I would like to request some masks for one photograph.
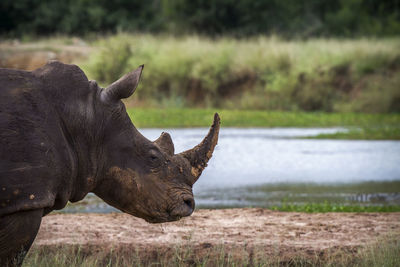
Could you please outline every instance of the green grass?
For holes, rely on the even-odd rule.
[[[175,108],[161,109],[129,108],[128,113],[136,127],[149,128],[202,127],[207,127],[211,125],[214,112],[218,112],[221,118],[221,127],[349,127],[350,131],[347,133],[341,133],[326,135],[320,135],[314,138],[347,139],[393,140],[400,139],[400,114],[375,114],[353,113],[294,112],[272,111],[227,110],[215,109]]]
[[[28,255],[22,267],[65,267],[69,266],[82,267],[100,267],[105,266],[109,267],[128,266],[250,266],[329,266],[390,267],[400,266],[400,242],[397,235],[390,235],[381,238],[370,244],[357,248],[334,248],[317,251],[297,251],[286,254],[278,248],[270,248],[261,246],[253,248],[248,248],[244,245],[233,248],[229,248],[224,245],[205,247],[200,254],[194,244],[188,243],[165,249],[142,250],[132,247],[108,249],[96,248],[82,248],[78,246],[52,247],[45,247],[33,249]]]
[[[361,205],[347,205],[331,203],[326,201],[323,203],[319,203],[297,204],[293,204],[284,202],[279,206],[273,206],[269,208],[276,211],[297,212],[317,213],[336,212],[400,212],[400,205],[387,205],[379,206],[367,205],[369,206]]]
[[[379,127],[374,127],[374,126],[367,128],[353,129],[346,133],[325,134],[321,134],[312,138],[317,139],[337,139],[368,140],[400,140],[400,125],[386,125]],[[367,126],[362,126],[365,127]]]
[[[371,194],[379,192],[380,193],[396,193],[400,192],[400,180],[395,180],[393,181],[372,181],[353,183],[329,184],[307,183],[281,183],[262,185],[250,187],[248,188],[250,192],[262,192],[266,193],[277,192],[286,192],[292,195],[301,194],[312,194],[316,193],[321,194],[323,193],[328,194],[336,193],[341,194],[343,193],[348,194]]]
[[[354,113],[334,113],[312,112],[294,112],[272,111],[231,110],[211,109],[179,108],[157,109],[150,109],[133,107],[127,110],[136,127],[161,127],[165,128],[174,127],[206,127],[211,125],[214,112],[218,112],[221,118],[221,126],[230,127],[332,127],[336,126],[351,127],[370,127],[377,125],[400,126],[400,114],[376,114]]]

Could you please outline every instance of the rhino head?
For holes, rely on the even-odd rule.
[[[100,178],[92,191],[109,204],[127,213],[144,219],[151,223],[173,221],[192,214],[195,206],[192,190],[192,186],[198,179],[211,157],[218,140],[219,127],[220,121],[218,114],[214,114],[214,121],[207,135],[200,144],[191,149],[178,154],[174,154],[174,145],[169,134],[164,132],[156,141],[151,141],[146,138],[135,128],[130,119],[121,100],[133,94],[139,82],[143,67],[141,66],[133,72],[127,74],[120,79],[104,89],[99,88],[99,97],[104,120],[104,134],[101,154],[103,159]],[[98,86],[93,81],[92,86]]]

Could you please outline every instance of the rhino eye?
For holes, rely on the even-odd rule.
[[[154,162],[154,161],[158,161],[160,157],[159,156],[157,152],[158,151],[151,150],[149,154],[149,156],[150,160]]]

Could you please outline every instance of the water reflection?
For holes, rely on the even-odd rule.
[[[319,140],[301,139],[297,137],[313,136],[323,133],[333,133],[346,130],[342,128],[314,128],[310,129],[296,128],[248,129],[222,128],[218,145],[209,166],[205,170],[201,178],[195,186],[195,191],[199,191],[217,187],[228,187],[247,186],[268,183],[279,183],[283,182],[294,183],[304,182],[331,183],[350,183],[366,181],[383,181],[400,179],[400,141],[370,141],[348,140]],[[197,129],[169,129],[175,144],[176,152],[180,152],[196,145],[206,134],[209,129],[203,128]],[[158,129],[145,129],[141,132],[147,137],[153,140],[157,138],[162,131]]]

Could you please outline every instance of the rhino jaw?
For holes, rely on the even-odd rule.
[[[220,125],[220,118],[217,112],[214,115],[214,120],[212,125],[207,135],[200,144],[189,150],[183,152],[179,154],[188,160],[191,166],[191,172],[192,176],[190,180],[192,186],[198,179],[205,167],[206,167],[209,160],[212,156],[214,149],[217,144],[218,140]]]

